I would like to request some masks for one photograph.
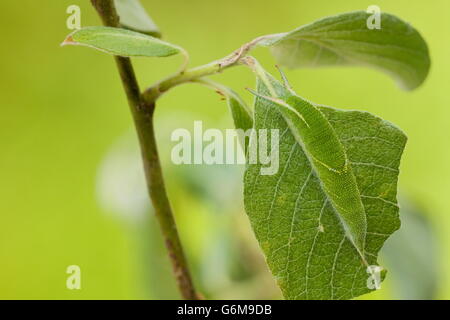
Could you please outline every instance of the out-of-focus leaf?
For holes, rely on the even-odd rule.
[[[151,57],[164,57],[173,55],[184,51],[179,47],[156,38],[140,33],[118,28],[97,26],[83,28],[72,33],[66,38],[62,45],[78,45],[90,47],[114,55],[128,57],[136,56]]]
[[[106,154],[98,170],[97,181],[97,190],[98,202],[104,211],[120,219],[122,224],[140,225],[148,213],[151,209],[151,203],[147,193],[145,177],[139,150],[139,146],[133,134],[135,132],[129,132],[112,145]]]
[[[401,206],[400,213],[402,224],[402,228],[389,239],[382,251],[382,255],[389,269],[389,279],[393,284],[394,298],[412,300],[418,299],[422,300],[427,299],[435,299],[439,276],[438,263],[438,243],[433,229],[431,224],[423,210],[408,198],[402,197],[400,199]]]
[[[294,94],[270,77],[274,89],[270,91],[262,80],[258,84],[258,93],[266,97],[272,91],[276,92],[277,98],[284,101],[304,118],[310,127],[299,128],[281,111],[282,107],[273,101],[257,97],[255,104],[254,129],[279,129],[279,171],[273,175],[261,175],[261,163],[247,165],[244,183],[244,203],[257,238],[265,254],[269,266],[287,299],[348,299],[372,291],[368,286],[368,266],[377,265],[377,255],[385,240],[400,226],[396,196],[397,188],[398,168],[406,137],[397,127],[367,112],[341,110],[311,104],[299,97],[294,98],[304,105],[290,104],[290,99]],[[315,142],[306,136],[316,121],[318,110],[332,128],[345,153],[350,171],[354,174],[361,201],[364,207],[367,225],[363,250],[357,250],[358,244],[351,240],[349,233],[358,234],[357,229],[348,230],[348,225],[353,224],[351,215],[345,218],[341,211],[350,209],[343,201],[335,202],[337,196],[347,197],[344,184],[341,190],[334,190],[326,179],[339,180],[337,176],[323,174],[317,168],[320,162],[329,163],[322,152],[312,151],[311,146]],[[251,154],[256,139],[252,139],[249,148]],[[316,132],[316,138],[320,141],[320,135]],[[385,272],[379,274],[382,281]]]
[[[314,67],[344,65],[359,65],[373,67],[381,70],[393,77],[398,81],[401,87],[410,90],[419,86],[425,79],[429,71],[430,61],[427,44],[418,32],[411,25],[392,15],[385,13],[381,13],[381,29],[369,29],[366,22],[371,15],[363,11],[356,11],[325,18],[298,28],[290,32],[279,34],[260,44],[272,47],[272,51],[278,62],[291,68],[304,67]]]
[[[175,281],[172,275],[170,263],[161,233],[146,189],[145,178],[138,144],[133,132],[129,132],[112,145],[105,156],[98,170],[97,190],[99,203],[109,218],[118,218],[127,233],[130,241],[130,245],[137,254],[131,254],[135,260],[137,269],[133,278],[137,280],[136,285],[140,292],[139,298],[146,299],[167,299],[180,297]]]
[[[124,28],[143,33],[156,37],[161,37],[161,33],[156,25],[150,17],[142,5],[139,0],[115,0],[115,5],[118,13],[120,17],[120,23]]]

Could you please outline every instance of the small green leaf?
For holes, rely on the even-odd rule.
[[[235,126],[237,130],[242,130],[243,134],[239,136],[240,138],[240,143],[245,153],[247,152],[248,148],[249,141],[245,139],[245,134],[247,130],[252,129],[253,125],[253,120],[251,114],[246,105],[240,98],[240,97],[231,90],[231,94],[227,95],[227,100]]]
[[[120,17],[120,23],[124,28],[143,33],[156,37],[161,37],[161,34],[158,28],[147,13],[145,9],[142,5],[139,0],[115,0],[115,5],[118,13]]]
[[[62,45],[78,45],[90,47],[114,55],[128,57],[138,56],[151,57],[164,57],[173,55],[185,51],[179,47],[147,35],[119,28],[104,27],[100,26],[82,28],[72,33],[66,38]]]
[[[251,112],[248,107],[238,94],[228,87],[208,79],[202,79],[195,81],[212,88],[226,99],[230,110],[235,127],[238,130],[242,130],[243,135],[240,135],[240,143],[243,148],[245,153],[247,150],[248,142],[245,138],[245,133],[249,130],[253,128],[253,121],[252,117]]]
[[[392,283],[393,293],[395,299],[406,300],[431,300],[436,299],[439,286],[439,262],[438,253],[440,248],[436,232],[430,218],[432,216],[413,200],[409,198],[400,197],[400,214],[402,222],[402,228],[392,236],[383,248],[382,253],[382,257],[389,269],[390,282]]]
[[[241,129],[245,131],[253,127],[253,120],[251,114],[246,105],[239,96],[230,90],[231,94],[226,95],[227,100],[231,113],[236,129]]]
[[[314,67],[344,65],[357,65],[373,67],[381,70],[395,78],[403,88],[410,90],[416,88],[426,79],[430,66],[430,59],[427,44],[418,32],[411,25],[392,15],[385,13],[381,13],[381,29],[368,29],[366,20],[372,15],[362,11],[356,11],[325,18],[298,28],[293,31],[276,35],[260,44],[273,47],[272,51],[279,63],[291,68],[304,67]]]
[[[266,256],[267,262],[286,299],[349,299],[374,290],[367,286],[369,276],[367,267],[377,265],[377,255],[384,242],[400,226],[396,196],[399,162],[407,139],[399,129],[387,122],[366,112],[341,110],[309,103],[270,77],[273,90],[269,90],[263,81],[258,82],[258,96],[255,102],[254,129],[278,129],[280,138],[279,145],[279,171],[274,175],[261,175],[260,170],[265,165],[248,163],[244,181],[244,204],[257,238]],[[342,152],[349,169],[340,173],[326,168],[338,169]],[[276,101],[266,98],[270,91],[275,91],[278,99],[284,101],[292,110],[284,107]],[[364,243],[357,240],[361,234],[357,225],[365,220],[366,226]],[[363,204],[365,219],[361,220],[358,202]],[[256,139],[251,139],[249,149],[254,151]],[[328,154],[319,144],[327,145],[330,149]],[[325,140],[333,141],[338,146],[329,146]],[[382,270],[379,280],[384,278],[386,272]],[[320,163],[327,164],[322,169]],[[354,216],[347,213],[356,212]],[[364,245],[362,250],[357,247]]]

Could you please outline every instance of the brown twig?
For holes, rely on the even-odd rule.
[[[139,139],[149,193],[155,212],[157,218],[161,227],[165,242],[181,294],[184,299],[194,300],[198,299],[179,237],[172,211],[167,195],[157,149],[154,131],[153,115],[155,106],[155,101],[144,100],[141,95],[132,64],[129,58],[115,56],[115,59],[134,120],[135,125]],[[119,18],[113,0],[91,0],[92,4],[95,8],[100,16],[104,25],[112,27],[120,27]]]

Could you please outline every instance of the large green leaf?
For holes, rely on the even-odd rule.
[[[348,238],[354,245],[363,258],[364,245],[367,226],[365,212],[354,174],[343,146],[339,140],[332,126],[323,114],[317,107],[295,95],[291,94],[282,100],[273,99],[269,97],[262,97],[271,102],[273,102],[279,106],[279,111],[288,125],[297,142],[302,148],[318,178],[321,182],[322,188],[340,220]]]
[[[152,36],[158,37],[162,36],[158,28],[147,13],[141,4],[139,0],[115,0],[115,5],[118,13],[120,17],[120,22],[123,27],[132,30],[148,34]]]
[[[245,207],[258,240],[265,254],[269,266],[284,294],[287,299],[347,299],[372,291],[367,286],[369,266],[377,265],[377,255],[384,242],[400,226],[396,196],[399,161],[406,142],[406,136],[393,125],[367,112],[345,111],[323,106],[315,106],[329,124],[344,150],[350,168],[353,173],[366,218],[366,229],[363,250],[358,250],[358,244],[351,240],[352,230],[346,230],[345,223],[351,222],[352,217],[343,218],[341,209],[336,207],[335,197],[346,194],[345,186],[333,197],[322,174],[305,143],[304,136],[299,134],[297,129],[290,124],[280,104],[265,98],[257,97],[255,101],[254,129],[278,129],[280,133],[279,150],[279,172],[272,176],[260,174],[261,164],[247,164],[244,182],[244,197]],[[304,105],[312,105],[300,97],[292,98],[294,94],[272,79],[278,98],[289,103],[293,99],[303,101]],[[258,93],[265,96],[270,93],[265,83],[258,81]],[[312,125],[307,114],[303,112],[302,117]],[[255,142],[253,138],[248,149],[253,150]],[[339,179],[330,175],[325,179]]]
[[[135,56],[156,57],[164,57],[173,55],[184,51],[179,47],[150,36],[143,34],[123,29],[98,26],[96,27],[89,27],[83,28],[74,32],[67,37],[62,45],[78,45],[90,47],[114,55],[129,57]]]
[[[280,63],[291,68],[304,67],[313,67],[343,65],[363,65],[382,70],[396,79],[404,89],[414,89],[423,82],[429,72],[430,60],[427,45],[419,33],[411,25],[392,15],[385,13],[381,13],[381,29],[369,29],[366,21],[371,15],[363,11],[356,11],[325,18],[298,28],[290,32],[279,34],[260,44],[272,47],[273,54]]]

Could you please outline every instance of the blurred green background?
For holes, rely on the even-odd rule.
[[[82,7],[82,26],[98,25],[99,21],[88,0],[25,1],[2,1],[0,13],[0,73],[0,299],[145,299],[178,297],[164,248],[145,193],[135,136],[127,104],[112,58],[104,54],[83,48],[62,48],[58,46],[69,32],[66,27],[66,8],[73,3]],[[433,66],[428,78],[420,88],[412,92],[400,91],[388,77],[373,70],[350,68],[287,71],[291,83],[301,95],[315,102],[345,109],[367,110],[396,124],[406,132],[409,139],[402,163],[400,180],[402,229],[389,240],[382,252],[381,263],[390,270],[382,289],[363,299],[450,298],[450,200],[450,152],[447,148],[450,134],[450,96],[447,91],[450,83],[450,41],[450,2],[446,0],[419,1],[397,0],[360,1],[290,0],[272,1],[150,1],[142,0],[167,41],[180,45],[190,52],[192,66],[208,62],[228,54],[245,42],[263,34],[283,32],[325,16],[355,10],[363,10],[373,4],[412,23],[428,42]],[[233,128],[226,106],[215,93],[194,85],[186,85],[175,89],[160,100],[156,113],[157,135],[169,192],[196,283],[206,298],[280,298],[280,294],[265,265],[243,210],[241,191],[242,166],[175,166],[170,162],[171,130],[182,127],[191,129],[195,120],[204,120],[204,127]],[[181,62],[179,57],[163,59],[138,59],[134,61],[141,85],[145,86],[175,71]],[[253,75],[243,68],[236,68],[214,78],[232,87],[250,102],[252,97],[243,89],[254,85]],[[66,285],[66,267],[73,264],[81,267],[82,290],[67,290]],[[275,63],[266,50],[258,48],[254,54],[271,72]]]

